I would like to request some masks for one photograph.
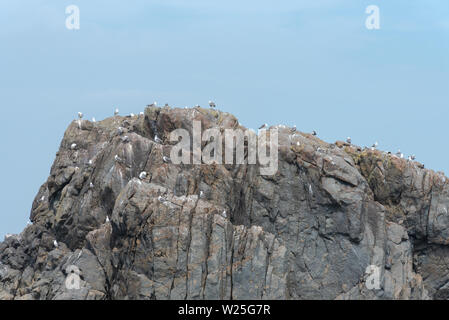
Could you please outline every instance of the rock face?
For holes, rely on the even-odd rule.
[[[261,176],[258,165],[194,165],[163,162],[162,155],[168,156],[175,143],[169,141],[169,133],[178,127],[192,131],[192,120],[200,120],[203,128],[242,128],[234,116],[214,110],[158,108],[148,107],[143,115],[128,117],[117,116],[93,123],[86,120],[76,120],[67,129],[49,177],[40,189],[33,203],[30,218],[33,222],[20,235],[10,236],[0,244],[0,299],[447,299],[449,294],[449,186],[444,175],[423,168],[419,163],[405,160],[378,150],[364,149],[342,142],[328,144],[313,136],[279,125],[279,160],[277,173],[272,176]],[[378,267],[379,287],[368,289],[368,266]],[[138,178],[142,171],[149,173],[143,180]],[[154,142],[156,134],[163,143]]]

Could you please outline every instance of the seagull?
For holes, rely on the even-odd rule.
[[[106,216],[106,223],[110,222],[110,220],[108,216]]]
[[[169,157],[163,156],[162,158],[165,163],[167,163],[171,161]]]
[[[195,108],[200,108],[200,106],[201,105],[197,104],[196,103]]]
[[[222,217],[226,218],[227,217],[226,210],[224,210],[221,215],[222,215]]]
[[[120,135],[123,134],[124,130],[123,128],[119,126],[117,129],[117,133]]]
[[[129,137],[128,136],[124,136],[121,138],[122,142],[126,143],[129,142]]]
[[[162,144],[163,142],[156,134],[154,140],[156,143]]]
[[[157,106],[157,102],[156,101],[151,104],[147,105],[147,107],[150,107]]]
[[[209,104],[210,108],[215,108],[216,106],[214,102],[213,101],[209,101]]]
[[[403,158],[403,154],[401,152],[399,148],[396,154],[396,156],[400,157],[398,158]]]
[[[163,202],[165,202],[167,200],[161,196],[158,196],[158,201]]]
[[[93,121],[95,124],[96,120],[94,116],[92,119],[92,123]]]
[[[33,224],[31,220],[28,220],[27,225],[32,225]]]
[[[312,135],[315,136],[317,135],[317,132],[314,130],[313,129]]]
[[[377,148],[378,144],[377,140],[371,147],[373,149]]]
[[[119,110],[117,107],[114,111],[114,116],[118,115],[119,114]]]
[[[139,115],[144,115],[144,112],[140,112]]]
[[[95,185],[91,182],[90,181],[89,187],[91,190],[94,186]]]
[[[77,146],[77,144],[76,143],[72,143],[70,147],[72,149],[70,150],[75,150]]]
[[[56,239],[55,241],[54,239],[53,243],[54,247],[58,248],[59,245]]]
[[[297,146],[300,146],[300,142],[298,140],[296,143]]]
[[[93,163],[94,162],[90,159],[88,162],[88,164],[90,167]]]
[[[267,127],[268,126],[265,122],[263,125],[259,127],[259,129],[263,129]]]
[[[78,112],[78,116],[80,120],[81,119],[83,118],[83,113],[82,112]]]
[[[123,160],[117,155],[115,155],[114,159],[116,162],[120,162]]]
[[[42,202],[45,200],[45,196],[42,196],[40,199],[41,203]]]
[[[411,155],[410,158],[410,159],[414,161],[416,159],[415,155]]]
[[[200,191],[200,198],[203,198],[204,194],[204,192],[202,191]]]
[[[134,113],[130,113],[130,117],[134,117],[136,115]]]
[[[294,125],[291,130],[292,133],[296,132],[297,128],[296,125]]]
[[[349,144],[351,144],[352,141],[350,137],[347,137],[346,142]]]
[[[144,179],[147,177],[147,173],[144,171],[142,171],[139,175],[139,179],[143,180]]]

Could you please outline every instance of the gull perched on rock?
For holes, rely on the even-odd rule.
[[[347,137],[346,142],[349,144],[351,144],[352,140],[351,141],[351,137]]]
[[[55,241],[54,239],[53,243],[54,247],[58,248],[59,245],[56,239]]]
[[[93,123],[97,122],[96,121],[95,117],[93,117],[92,120]]]
[[[377,140],[371,147],[373,151],[375,148],[377,148],[378,144]]]
[[[222,215],[223,218],[226,218],[227,217],[226,210],[224,210],[221,215]]]
[[[144,112],[140,112],[139,115],[144,115]]]
[[[399,148],[397,152],[396,151],[396,156],[400,158],[403,158],[403,154]]]
[[[75,150],[77,146],[77,144],[76,143],[72,143],[70,147],[72,149],[70,150]]]
[[[123,136],[121,139],[123,143],[125,143],[129,142],[129,137],[127,136]]]
[[[267,127],[268,125],[269,124],[265,123],[263,125],[259,127],[259,129],[263,129]]]
[[[114,159],[116,162],[120,162],[123,160],[117,155],[115,155]]]
[[[119,126],[117,129],[117,133],[120,135],[123,134],[124,130],[123,128]]]
[[[114,111],[114,116],[118,115],[119,114],[119,110],[117,107]]]
[[[110,220],[108,216],[106,216],[106,223],[110,222]]]
[[[171,161],[172,160],[168,157],[164,156],[162,158],[165,163],[167,163]]]
[[[164,197],[160,196],[158,196],[158,201],[163,202],[167,201],[166,200]]]
[[[215,108],[216,106],[214,102],[213,101],[209,101],[209,105],[211,108]]]
[[[90,181],[89,187],[91,190],[94,186],[95,185],[91,182]]]
[[[155,134],[154,141],[157,143],[161,144],[164,142],[156,135]]]
[[[142,171],[139,175],[139,179],[143,180],[144,179],[147,177],[147,173],[144,171]]]
[[[312,134],[313,136],[317,136],[317,132],[314,130],[313,129]]]
[[[78,116],[80,120],[81,119],[83,118],[83,113],[82,112],[78,112]]]

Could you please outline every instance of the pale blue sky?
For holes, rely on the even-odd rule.
[[[321,138],[330,142],[350,136],[357,145],[369,145],[377,140],[381,149],[395,151],[399,148],[407,155],[413,153],[429,168],[449,172],[449,155],[447,127],[449,116],[449,0],[357,0],[259,1],[170,0],[148,1],[79,0],[65,1],[22,0],[1,0],[0,5],[0,88],[2,119],[2,131],[0,164],[3,172],[0,196],[0,235],[20,232],[26,224],[33,199],[40,185],[46,180],[64,131],[79,110],[89,118],[101,119],[111,115],[116,105],[123,114],[142,111],[147,103],[155,101],[181,107],[199,104],[204,106],[212,98],[220,109],[234,113],[246,127],[256,128],[262,123],[295,125],[303,131],[317,130]],[[80,7],[80,30],[72,31],[65,28],[65,7],[72,3]],[[365,29],[365,7],[373,4],[380,7],[381,30]]]

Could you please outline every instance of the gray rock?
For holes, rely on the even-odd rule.
[[[279,126],[279,155],[278,172],[272,176],[261,176],[258,165],[239,164],[231,165],[178,165],[161,160],[163,155],[169,155],[174,143],[169,142],[170,132],[179,127],[192,133],[192,119],[201,121],[203,130],[210,128],[228,129],[240,127],[235,116],[212,109],[157,108],[150,105],[140,117],[113,117],[94,123],[83,121],[81,127],[73,121],[67,129],[47,180],[40,188],[33,203],[30,218],[34,222],[17,237],[10,237],[0,244],[0,299],[363,299],[449,299],[449,189],[446,178],[419,165],[376,150],[365,149],[342,142],[328,144],[309,134],[297,132],[292,145],[290,128]],[[379,272],[379,288],[368,290],[366,269],[374,265]],[[123,143],[116,131],[121,126],[128,137],[128,143]],[[79,288],[68,287],[67,280],[79,276]],[[139,173],[147,172],[146,178],[140,181]],[[162,143],[154,142],[156,134]],[[76,151],[69,148],[76,142]],[[116,154],[122,161],[114,161]]]

